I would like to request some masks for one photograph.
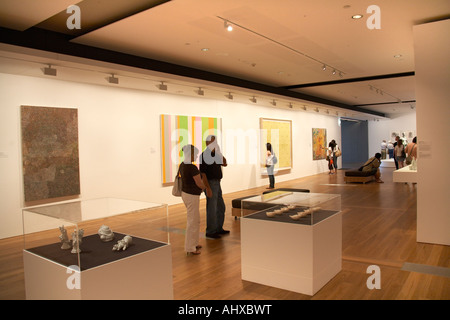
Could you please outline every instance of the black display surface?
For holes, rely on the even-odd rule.
[[[285,205],[279,205],[253,214],[247,215],[241,218],[255,219],[273,221],[286,223],[290,223],[306,225],[312,225],[317,223],[339,212],[338,211],[328,210],[320,210],[315,212],[311,215],[307,215],[297,220],[293,220],[293,219],[289,217],[310,208],[302,206],[297,206],[293,209],[282,213],[273,217],[268,217],[267,212],[286,207]]]
[[[80,262],[80,267],[81,271],[96,267],[138,254],[167,245],[167,244],[160,242],[134,237],[131,245],[124,251],[112,251],[113,246],[120,240],[124,239],[125,234],[114,232],[115,236],[114,240],[107,242],[102,242],[97,234],[90,235],[83,238],[81,245]],[[71,253],[71,249],[65,250],[61,250],[61,242],[33,248],[25,250],[68,267],[74,265],[78,265],[78,254]]]

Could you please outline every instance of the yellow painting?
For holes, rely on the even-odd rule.
[[[266,154],[266,143],[271,143],[274,152],[278,161],[275,166],[276,169],[281,170],[292,168],[292,122],[289,120],[281,120],[261,118],[260,120],[261,138],[261,163],[265,162]]]
[[[327,148],[326,144],[327,138],[326,129],[313,128],[312,130],[313,150],[313,160],[317,160],[326,159],[326,154]]]

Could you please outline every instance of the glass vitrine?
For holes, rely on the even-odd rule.
[[[143,263],[142,258],[149,256],[145,263],[149,264],[148,270],[158,265],[163,269],[171,266],[171,261],[165,262],[166,258],[158,258],[161,250],[165,251],[164,257],[171,253],[168,229],[168,206],[164,204],[114,198],[99,198],[97,199],[70,201],[26,208],[22,209],[23,219],[24,259],[27,295],[33,298],[53,298],[51,292],[39,292],[39,288],[46,284],[50,291],[58,292],[57,288],[61,289],[60,296],[64,298],[67,289],[70,297],[72,293],[66,284],[64,273],[78,272],[83,279],[83,290],[79,290],[79,298],[98,296],[98,292],[92,295],[88,294],[103,281],[105,289],[109,284],[129,278],[129,285],[134,281],[144,283],[147,276],[145,271],[139,276],[141,266],[136,265]],[[105,297],[124,297],[107,294]],[[143,288],[143,292],[149,292],[150,288]],[[88,275],[99,272],[94,278]],[[126,297],[127,288],[122,290]],[[135,273],[135,279],[128,273]],[[140,298],[132,294],[128,297]],[[102,290],[106,293],[113,290]],[[141,297],[150,297],[145,294]]]
[[[281,191],[272,192],[244,199],[241,206],[241,218],[256,219],[261,219],[269,221],[310,225],[315,224],[337,213],[341,210],[341,204],[340,195],[333,194],[312,193]]]

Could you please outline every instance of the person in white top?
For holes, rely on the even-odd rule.
[[[266,189],[274,189],[275,186],[274,169],[275,164],[276,160],[274,152],[271,143],[266,143],[267,154],[266,163],[265,167],[266,165],[267,172],[269,179],[269,187]]]
[[[405,152],[405,148],[401,139],[399,139],[394,149],[395,158],[397,161],[399,169],[404,167],[404,161],[406,157]]]
[[[383,140],[381,144],[381,159],[386,159],[386,153],[387,145],[386,140]]]

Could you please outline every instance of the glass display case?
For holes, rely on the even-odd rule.
[[[241,274],[243,280],[249,281],[309,295],[313,295],[337,274],[341,270],[342,258],[342,226],[341,195],[283,191],[276,191],[242,200],[241,210]]]
[[[172,298],[171,252],[168,228],[168,206],[164,204],[113,198],[100,198],[88,200],[78,200],[25,208],[22,210],[23,224],[25,280],[27,299],[168,299]],[[167,280],[161,282],[162,277]]]
[[[313,225],[341,211],[341,206],[340,195],[332,194],[310,193],[283,191],[275,191],[242,200],[241,211],[241,218],[256,219],[264,219],[262,220],[309,225]]]

